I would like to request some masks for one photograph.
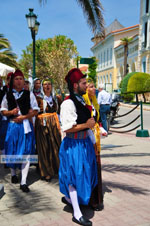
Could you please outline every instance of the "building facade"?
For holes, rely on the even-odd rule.
[[[139,36],[137,33],[136,35],[132,37],[132,41],[128,43],[128,54],[127,59],[128,73],[138,71],[138,50],[139,40]],[[116,62],[116,68],[117,74],[116,80],[117,85],[116,83],[117,88],[118,88],[121,81],[124,75],[124,46],[121,44],[114,49]]]
[[[140,18],[139,35],[139,46],[138,63],[138,71],[149,73],[150,73],[150,0],[141,0],[140,3]]]
[[[119,85],[120,82],[122,77],[124,64],[124,47],[121,43],[121,39],[125,37],[133,37],[133,41],[130,44],[128,54],[128,60],[129,70],[136,70],[137,66],[138,52],[138,41],[139,25],[135,25],[130,27],[124,28],[116,19],[110,26],[106,28],[105,33],[105,39],[102,39],[98,41],[93,39],[94,43],[94,45],[91,49],[93,53],[93,55],[97,58],[98,62],[97,75],[97,86],[99,86],[99,84],[103,84],[108,85],[112,87],[110,90],[118,89]]]

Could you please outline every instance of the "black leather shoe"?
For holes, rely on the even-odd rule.
[[[102,204],[97,204],[99,205],[93,206],[91,204],[91,208],[95,211],[102,211],[104,208],[103,202]]]
[[[78,224],[86,226],[92,226],[92,222],[91,221],[87,219],[82,216],[78,221],[74,216],[72,219],[72,221]]]
[[[72,207],[72,204],[68,202],[65,198],[66,197],[62,197],[61,201],[65,204],[71,207]]]
[[[30,190],[26,184],[22,185],[20,185],[20,189],[24,192],[28,193]]]
[[[11,183],[17,184],[18,182],[18,177],[15,175],[11,177]]]
[[[41,180],[45,180],[45,177],[41,177]]]
[[[52,177],[48,178],[45,178],[46,183],[47,182],[51,182],[52,178]]]

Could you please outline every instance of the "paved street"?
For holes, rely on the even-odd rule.
[[[102,158],[104,202],[105,206],[104,210],[100,212],[94,212],[88,208],[82,208],[83,212],[88,218],[92,220],[94,226],[150,226],[150,206],[149,202],[150,198],[150,138],[138,138],[133,135],[117,134],[109,134],[108,138],[102,139],[102,149],[101,154]],[[30,167],[30,171],[28,179],[30,185],[31,193],[25,194],[19,190],[19,185],[10,184],[10,174],[8,169],[4,169],[1,164],[0,175],[1,180],[0,182],[4,184],[5,194],[0,201],[0,226],[67,226],[76,224],[72,223],[72,210],[60,202],[62,194],[59,192],[58,179],[55,178],[49,183],[40,180],[37,174],[34,166]]]

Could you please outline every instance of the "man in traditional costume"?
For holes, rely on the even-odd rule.
[[[95,125],[95,121],[93,117],[91,117],[91,111],[86,105],[82,96],[82,95],[86,93],[86,88],[87,88],[85,76],[79,69],[75,68],[69,71],[65,79],[67,82],[70,95],[61,105],[60,116],[61,124],[63,132],[66,132],[66,136],[62,141],[59,153],[60,163],[59,173],[59,177],[60,191],[66,196],[62,198],[62,202],[69,205],[72,205],[73,209],[73,216],[72,221],[78,224],[83,225],[91,226],[92,222],[84,217],[80,209],[79,204],[88,205],[90,200],[91,194],[98,182],[97,175],[97,170],[96,157],[94,147],[87,133],[88,129],[92,129]]]
[[[10,160],[6,164],[11,168],[11,183],[17,183],[18,179],[16,175],[16,168],[21,168],[21,180],[20,189],[24,192],[28,192],[30,191],[27,185],[26,181],[29,169],[30,163],[30,155],[34,153],[35,147],[35,142],[32,123],[28,121],[38,113],[38,107],[36,99],[33,93],[26,90],[24,90],[24,76],[22,72],[18,68],[11,77],[10,85],[9,90],[2,100],[1,111],[3,115],[9,118],[9,122],[6,136],[5,141],[5,151],[6,157],[15,156],[16,160],[12,164]],[[24,161],[20,164],[17,164],[19,159],[21,159]],[[25,160],[22,156],[26,156]]]

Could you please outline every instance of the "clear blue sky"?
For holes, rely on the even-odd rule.
[[[39,31],[36,37],[36,40],[40,38],[45,39],[59,34],[64,35],[72,39],[77,47],[80,56],[85,57],[91,57],[92,53],[90,49],[94,43],[90,42],[93,35],[89,28],[83,15],[82,9],[78,5],[76,0],[47,0],[47,3],[43,6],[40,5],[38,0],[0,0],[0,33],[4,35],[10,42],[13,50],[17,55],[20,58],[23,49],[32,42],[31,33],[27,26],[27,22],[25,16],[29,12],[28,8],[34,8],[34,12],[38,15],[38,19],[37,19],[40,23]],[[101,0],[104,9],[104,13],[105,25],[107,26],[112,23],[114,19],[118,19],[120,23],[126,27],[134,25],[139,24],[140,8],[140,0],[128,0],[124,1],[120,0]]]

